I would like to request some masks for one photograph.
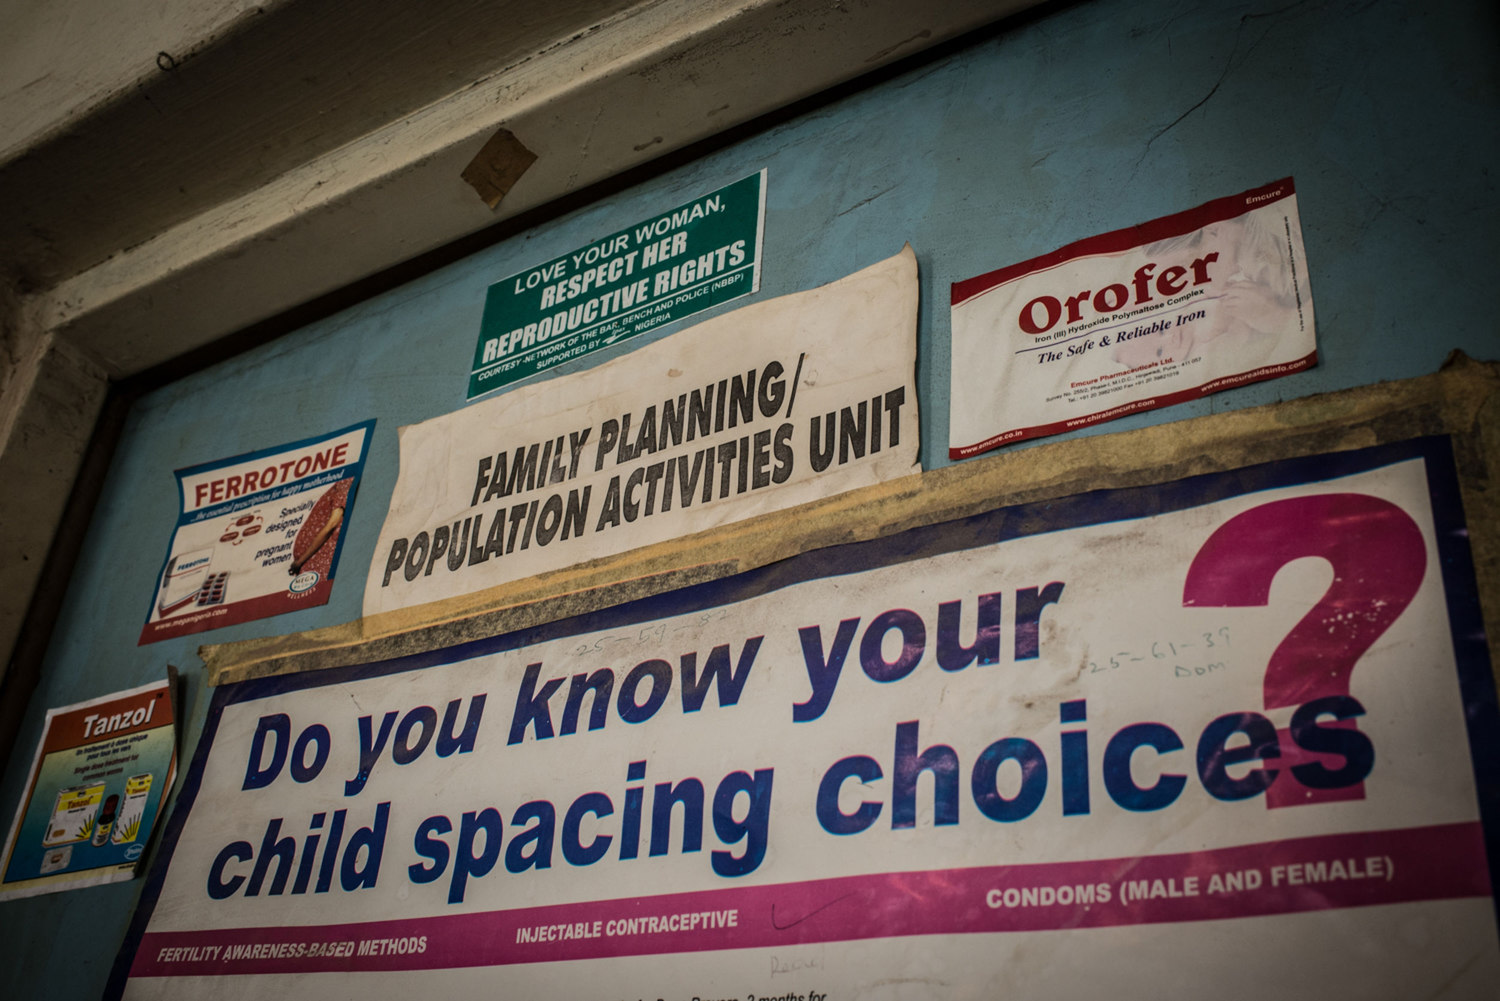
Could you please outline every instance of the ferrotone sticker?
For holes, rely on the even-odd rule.
[[[181,507],[164,566],[155,587],[140,644],[262,618],[328,602],[343,538],[341,527],[354,500],[374,424],[371,420],[324,436],[176,471]]]

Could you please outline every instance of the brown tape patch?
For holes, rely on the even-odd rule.
[[[521,177],[537,159],[537,155],[520,142],[509,130],[501,128],[486,143],[461,173],[461,178],[473,188],[490,209],[495,209]]]

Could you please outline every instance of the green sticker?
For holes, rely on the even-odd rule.
[[[468,389],[469,400],[608,345],[758,290],[764,213],[765,170],[583,247],[489,286]]]

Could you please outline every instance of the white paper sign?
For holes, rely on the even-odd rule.
[[[956,460],[1024,439],[1055,434],[1302,370],[1316,364],[1313,311],[1293,182],[1290,178],[1134,227],[1082,240],[1045,256],[952,285],[952,376],[949,455]]]
[[[1500,958],[1487,849],[1494,850],[1495,785],[1475,778],[1496,760],[1496,704],[1447,439],[1281,462],[1176,483],[1063,498],[802,555],[749,573],[565,621],[399,660],[220,687],[109,996],[164,998],[647,998],[1091,998],[1493,998]]]
[[[779,298],[728,313],[574,377],[523,387],[449,415],[400,429],[400,474],[366,582],[365,615],[449,598],[912,473],[920,443],[914,375],[918,289],[915,255],[908,246],[898,255],[821,288]]]

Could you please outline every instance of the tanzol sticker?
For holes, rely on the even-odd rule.
[[[1317,363],[1313,311],[1293,182],[1290,178],[1140,225],[1079,241],[1047,255],[952,285],[950,458],[964,458],[1016,441],[1059,433],[1303,370]]]
[[[0,859],[0,900],[130,879],[176,773],[176,741],[172,695],[172,672],[166,680],[82,703],[49,710],[25,792]]]

